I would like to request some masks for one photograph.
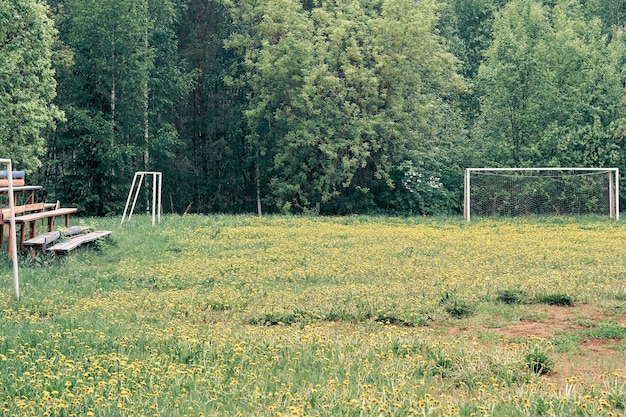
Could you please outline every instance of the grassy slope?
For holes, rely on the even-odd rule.
[[[595,415],[623,414],[626,401],[623,362],[625,332],[622,313],[626,311],[623,254],[626,241],[626,225],[599,219],[464,222],[460,219],[330,218],[202,216],[166,216],[161,224],[152,228],[148,218],[138,217],[121,227],[116,219],[84,219],[80,222],[113,231],[113,239],[98,250],[82,249],[59,262],[45,258],[26,260],[21,270],[22,300],[13,300],[10,264],[2,260],[3,279],[0,285],[0,415],[237,415],[536,415],[541,413]],[[556,310],[576,311],[577,306],[594,307],[595,317],[576,316],[573,322],[540,337],[503,331],[522,322],[547,323]],[[608,352],[591,367],[562,365],[580,362],[583,343],[609,339]],[[546,307],[538,302],[571,301],[575,307]]]

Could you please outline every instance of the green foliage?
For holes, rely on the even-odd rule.
[[[482,94],[481,113],[474,131],[475,137],[485,137],[484,163],[502,166],[612,166],[624,161],[621,152],[623,136],[612,127],[623,118],[620,108],[623,97],[623,75],[624,50],[623,42],[608,39],[602,33],[599,19],[588,20],[577,5],[578,1],[566,0],[558,1],[551,7],[534,0],[515,0],[508,3],[494,21],[493,42],[486,53],[477,78]]]
[[[228,8],[222,1],[186,1],[182,11],[178,28],[178,54],[188,66],[198,77],[186,101],[178,107],[178,132],[183,145],[175,148],[173,158],[164,162],[176,161],[176,165],[163,167],[164,177],[181,186],[169,190],[169,210],[182,213],[186,210],[203,213],[212,212],[243,212],[253,210],[248,201],[250,194],[250,168],[246,162],[246,153],[243,139],[245,124],[242,112],[246,99],[246,92],[237,81],[247,52],[224,47],[224,42],[232,32],[240,33],[245,23],[231,18]]]
[[[559,338],[506,337],[528,308],[492,302],[497,288],[534,288],[550,294],[566,288],[599,309],[622,304],[614,299],[615,285],[622,282],[623,259],[605,249],[607,240],[626,241],[626,228],[619,223],[588,219],[553,222],[521,221],[464,223],[460,218],[314,217],[290,216],[163,216],[162,223],[153,228],[149,217],[139,215],[123,225],[115,218],[77,219],[78,223],[113,231],[116,243],[100,252],[80,249],[66,258],[65,262],[21,269],[22,301],[14,301],[10,279],[0,280],[0,359],[4,414],[60,414],[123,416],[159,413],[169,416],[224,414],[270,416],[288,414],[380,416],[382,407],[388,415],[424,414],[561,415],[593,415],[623,410],[626,396],[622,351],[592,353],[584,343],[586,330],[603,329],[596,337],[620,337],[619,321],[596,324],[598,317],[585,317],[586,329],[567,320],[557,333]],[[482,299],[475,317],[451,324],[442,301]],[[0,257],[0,270],[10,277],[10,260]],[[497,314],[501,329],[487,329],[485,323]],[[563,269],[555,269],[546,259],[563,261]],[[411,326],[427,316],[421,327]],[[598,263],[591,269],[588,256]],[[556,372],[559,378],[543,378]]]
[[[50,137],[47,162],[40,182],[52,196],[63,201],[71,201],[83,211],[92,214],[103,215],[121,210],[135,171],[155,170],[171,157],[171,150],[178,142],[174,121],[173,109],[191,85],[191,77],[184,73],[177,55],[175,31],[176,5],[170,1],[136,0],[124,3],[124,8],[114,1],[73,0],[58,9],[60,28],[60,41],[72,51],[72,63],[59,62],[59,106],[66,111],[68,121],[60,126],[56,135]]]
[[[624,28],[626,5],[620,0],[465,0],[433,1],[391,0],[326,2],[314,0],[125,1],[123,8],[114,0],[49,0],[58,35],[44,5],[36,0],[1,1],[0,10],[0,146],[19,168],[37,172],[28,179],[45,186],[50,198],[76,204],[83,212],[105,215],[120,212],[135,170],[162,171],[165,179],[165,209],[174,212],[274,212],[317,214],[381,213],[428,215],[461,211],[464,167],[471,166],[624,166],[626,129],[626,45]],[[441,188],[406,187],[407,172],[440,179]]]
[[[617,324],[613,323],[604,323],[597,327],[594,327],[590,329],[587,329],[581,332],[582,335],[589,338],[594,339],[602,340],[603,339],[626,339],[626,329],[624,325]]]
[[[526,361],[526,364],[530,371],[538,375],[546,375],[552,372],[554,365],[554,361],[548,356],[546,352],[539,348],[534,348],[530,351],[529,351],[525,357]]]
[[[447,313],[453,318],[459,319],[463,318],[468,317],[474,314],[474,307],[469,303],[465,300],[456,296],[449,294],[447,291],[441,298],[440,303],[444,308]]]
[[[621,0],[587,0],[581,3],[590,17],[596,17],[600,18],[605,32],[610,34],[618,28],[623,28],[626,18],[626,4]]]
[[[534,297],[534,301],[539,303],[557,306],[571,306],[574,304],[574,300],[572,296],[566,294],[558,293],[552,293],[548,294],[539,294]]]
[[[524,291],[520,290],[510,289],[505,290],[501,290],[497,292],[496,300],[505,304],[522,304],[526,302],[528,298],[528,296]]]
[[[299,1],[286,0],[264,4],[237,3],[233,8],[234,15],[248,24],[246,33],[233,35],[226,44],[231,48],[247,52],[241,81],[252,93],[248,108],[244,113],[248,126],[248,153],[259,174],[258,188],[267,206],[287,212],[315,210],[324,213],[344,213],[375,210],[377,194],[401,186],[394,182],[393,172],[405,159],[424,160],[421,156],[435,151],[439,143],[454,143],[461,136],[454,109],[446,100],[463,88],[463,82],[455,71],[455,60],[446,50],[442,39],[432,32],[436,22],[434,2],[424,2],[419,9],[405,1],[371,3],[354,0],[342,4],[324,3],[309,13],[304,11]]]
[[[2,149],[2,158],[12,158],[14,169],[33,171],[41,165],[40,159],[45,150],[44,133],[55,128],[55,123],[62,119],[63,114],[52,102],[56,94],[56,83],[51,63],[53,43],[56,33],[53,23],[47,15],[48,9],[44,2],[36,0],[1,0],[0,5],[0,149]]]

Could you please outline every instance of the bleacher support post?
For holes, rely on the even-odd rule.
[[[15,216],[15,206],[13,184],[13,176],[12,163],[11,159],[0,159],[0,163],[6,164],[7,168],[8,190],[8,195],[10,214],[10,235],[9,243],[12,256],[14,289],[16,298],[19,302],[20,295],[17,250],[16,238],[15,233],[16,229]]]

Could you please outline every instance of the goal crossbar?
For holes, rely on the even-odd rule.
[[[541,172],[578,172],[591,174],[604,173],[608,174],[607,188],[609,196],[609,200],[608,207],[610,216],[616,220],[619,220],[619,168],[586,168],[564,167],[533,167],[531,168],[466,168],[465,172],[464,187],[464,216],[467,221],[471,221],[472,209],[471,205],[472,199],[471,189],[472,185],[472,174],[483,173],[487,174],[492,172],[495,174],[506,175],[507,172],[516,172],[525,173],[530,171]],[[547,175],[539,175],[536,177],[547,177]]]

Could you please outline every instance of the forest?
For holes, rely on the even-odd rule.
[[[455,214],[462,210],[463,172],[466,167],[626,167],[626,0],[189,0],[0,0],[0,157],[13,159],[15,168],[26,171],[30,182],[45,186],[47,199],[74,205],[84,214],[100,216],[121,214],[135,171],[163,171],[163,210],[168,213],[294,213],[336,215],[361,213],[403,215]]]

